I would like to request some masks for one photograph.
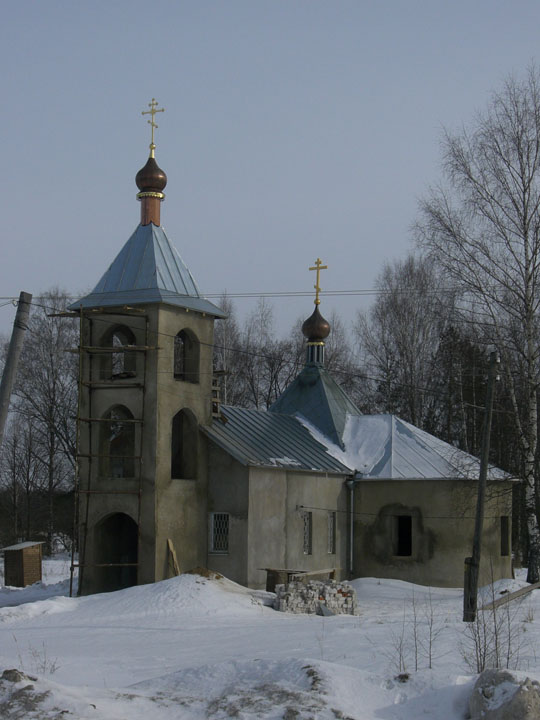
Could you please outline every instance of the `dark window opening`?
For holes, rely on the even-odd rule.
[[[197,423],[194,416],[188,410],[181,410],[174,417],[172,422],[171,441],[171,478],[176,479],[197,479],[198,434]]]
[[[178,333],[174,339],[174,351],[173,370],[175,379],[193,383],[199,383],[199,342],[195,335],[191,331],[183,330]]]
[[[134,346],[136,342],[134,334],[129,328],[121,326],[115,328],[111,331],[106,333],[102,341],[101,346],[112,350],[101,355],[100,372],[100,376],[102,380],[134,377],[136,374],[136,355],[134,351],[127,351],[123,348],[127,346]]]
[[[404,557],[412,555],[412,516],[407,515],[394,516],[394,555]]]
[[[501,556],[505,557],[510,555],[510,532],[509,516],[500,516],[500,521],[501,551],[500,549]]]
[[[303,516],[303,553],[306,555],[312,555],[312,512],[304,511]]]
[[[135,473],[134,453],[135,441],[135,424],[128,421],[133,419],[131,412],[123,406],[115,406],[104,417],[108,422],[101,422],[100,461],[100,474],[105,477],[120,478],[133,477]]]
[[[229,550],[229,513],[210,513],[210,552],[227,554]]]

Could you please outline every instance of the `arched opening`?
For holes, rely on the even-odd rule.
[[[133,332],[127,326],[116,326],[105,333],[100,346],[119,350],[105,353],[101,356],[100,369],[100,375],[101,379],[118,379],[136,376],[136,354],[132,351],[125,351],[125,346],[132,346],[136,345],[136,340]]]
[[[124,513],[115,513],[102,520],[95,528],[96,546],[96,565],[112,564],[117,566],[111,567],[98,567],[96,572],[98,592],[109,592],[132,586],[137,584],[138,541],[138,531],[137,524],[131,517]]]
[[[100,472],[101,476],[116,478],[130,478],[135,476],[134,448],[135,444],[135,425],[132,414],[126,406],[117,405],[112,408],[103,416],[105,421],[100,424]]]
[[[198,432],[197,422],[193,414],[188,410],[184,409],[179,411],[174,417],[172,421],[171,442],[171,478],[176,479],[197,479]]]
[[[199,383],[199,364],[200,344],[195,334],[191,330],[183,329],[174,337],[174,361],[173,366],[175,379],[195,383]]]

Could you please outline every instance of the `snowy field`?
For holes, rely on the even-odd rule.
[[[361,579],[352,582],[359,599],[360,615],[327,617],[279,613],[264,604],[269,599],[266,593],[252,592],[226,580],[187,575],[152,585],[82,598],[69,598],[69,559],[44,561],[44,583],[22,589],[0,587],[0,672],[16,667],[32,678],[16,682],[0,679],[0,718],[92,718],[100,720],[192,720],[204,718],[249,718],[395,720],[464,720],[475,676],[473,647],[462,622],[462,594],[460,590],[427,588],[393,580]],[[512,666],[521,671],[516,675],[540,679],[540,662],[535,653],[540,641],[540,592],[533,592],[500,618],[511,628]],[[496,583],[494,595],[526,585],[521,579]]]

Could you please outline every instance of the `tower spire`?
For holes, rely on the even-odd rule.
[[[307,340],[307,356],[306,360],[307,364],[314,363],[324,365],[324,341],[330,332],[330,324],[321,315],[318,307],[320,303],[319,294],[321,290],[320,285],[320,271],[329,267],[322,264],[321,258],[317,258],[314,266],[309,268],[310,271],[316,271],[316,282],[314,286],[316,292],[314,302],[315,308],[311,316],[302,324],[302,332]]]
[[[165,197],[163,190],[167,183],[167,176],[159,167],[155,159],[155,152],[154,131],[158,126],[155,122],[155,115],[159,112],[164,112],[164,108],[157,109],[158,102],[153,97],[148,106],[150,110],[142,111],[142,115],[150,115],[151,119],[147,121],[151,126],[151,134],[150,153],[146,165],[136,174],[136,184],[140,191],[136,196],[141,202],[141,225],[147,225],[151,223],[160,226],[160,204]]]

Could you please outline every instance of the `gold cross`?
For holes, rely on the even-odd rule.
[[[329,269],[327,265],[322,265],[322,262],[320,258],[317,258],[316,262],[314,267],[309,268],[310,271],[316,271],[316,283],[314,287],[316,291],[316,295],[314,303],[317,305],[320,304],[319,293],[321,289],[319,285],[320,277],[320,271],[325,269]]]
[[[159,127],[154,120],[155,114],[159,112],[164,112],[165,108],[156,109],[158,103],[153,97],[152,100],[148,105],[151,109],[148,111],[142,111],[142,115],[151,114],[151,119],[147,121],[151,126],[151,136],[150,153],[150,157],[154,157],[155,144],[154,143],[154,129]]]

